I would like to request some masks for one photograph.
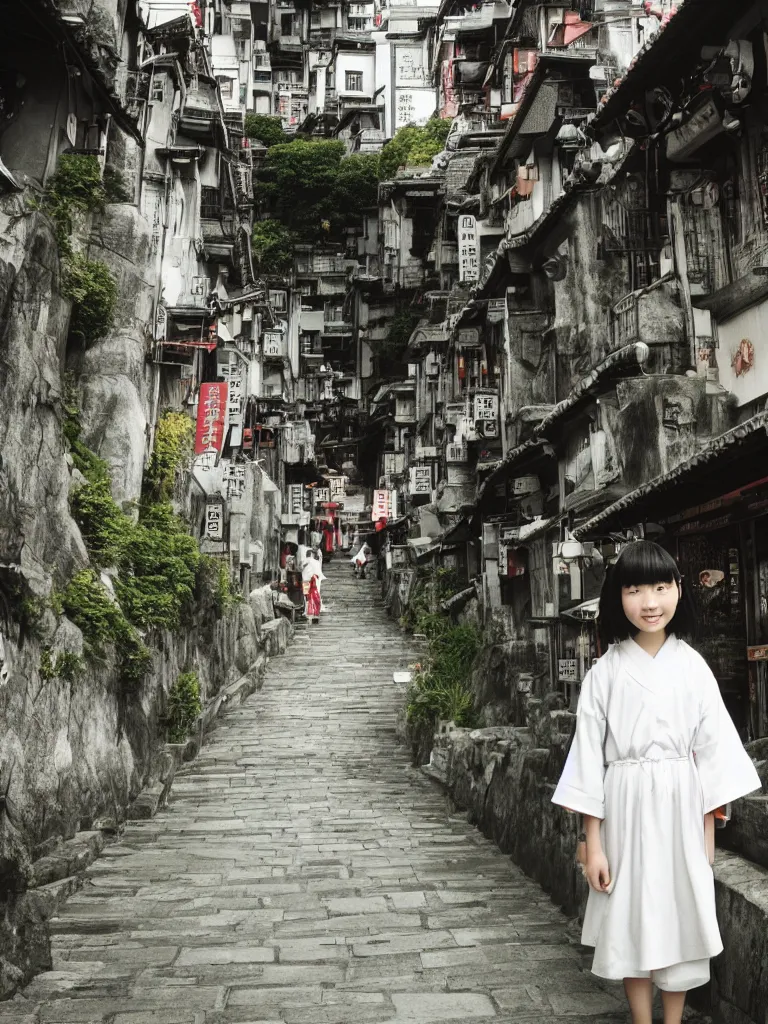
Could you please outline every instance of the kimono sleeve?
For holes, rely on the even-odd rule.
[[[760,779],[750,758],[745,750],[730,716],[724,704],[717,682],[708,666],[702,660],[697,669],[703,691],[699,724],[693,745],[694,754],[703,794],[704,814],[709,813],[761,787]]]
[[[604,745],[606,729],[605,715],[595,695],[595,670],[590,670],[583,681],[577,711],[577,718],[575,734],[564,768],[552,799],[554,803],[580,813],[602,819],[605,815],[604,790]]]

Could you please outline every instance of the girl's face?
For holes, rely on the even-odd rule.
[[[627,619],[636,629],[645,633],[656,633],[664,631],[674,616],[680,597],[680,586],[676,581],[627,586],[622,588],[622,606]]]

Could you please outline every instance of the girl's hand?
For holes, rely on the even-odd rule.
[[[713,813],[709,813],[704,816],[704,827],[705,847],[709,864],[713,867],[715,858],[715,817]]]
[[[610,872],[607,859],[601,848],[594,852],[590,850],[588,844],[587,853],[586,876],[590,886],[595,891],[605,893],[609,888],[611,884]]]

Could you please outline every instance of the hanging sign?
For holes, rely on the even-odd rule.
[[[572,682],[574,683],[578,681],[577,672],[577,659],[558,659],[558,679],[562,682]]]
[[[242,464],[230,464],[224,469],[223,476],[223,480],[227,487],[227,497],[241,497],[245,490],[245,481],[246,467]]]
[[[316,506],[322,503],[328,503],[331,499],[331,493],[330,488],[316,488],[313,493]]]
[[[223,444],[225,422],[228,391],[228,385],[224,383],[205,383],[200,386],[195,444],[195,454],[213,451],[220,452]]]
[[[446,447],[446,461],[449,463],[464,463],[468,461],[468,450],[466,445],[461,443],[449,443]]]
[[[461,215],[458,220],[459,258],[459,273],[461,282],[478,280],[478,256],[476,226],[475,216]]]
[[[378,489],[373,491],[372,516],[372,520],[375,522],[382,518],[388,519],[390,514],[390,502],[389,498],[390,492],[385,489]]]
[[[345,497],[346,489],[346,484],[348,479],[345,475],[338,477],[333,477],[329,479],[330,489],[330,500],[334,501],[343,499]]]
[[[302,484],[291,484],[288,488],[288,505],[291,517],[298,522],[303,511],[303,492],[304,488]]]
[[[224,539],[224,512],[223,503],[219,502],[211,502],[206,505],[205,526],[205,534],[208,539],[220,541]]]
[[[432,488],[432,471],[430,466],[412,466],[410,469],[410,492],[412,495],[419,494],[431,494]]]
[[[487,322],[500,322],[506,317],[506,298],[494,298],[488,300],[487,313]]]
[[[269,330],[264,332],[263,345],[263,353],[265,357],[280,357],[282,354],[282,346],[283,336],[281,331]]]
[[[242,426],[243,382],[243,369],[240,363],[224,366],[222,374],[228,382],[227,420],[230,426],[237,427]]]

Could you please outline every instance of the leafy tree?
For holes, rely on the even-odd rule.
[[[289,270],[292,264],[296,237],[294,233],[283,225],[279,220],[267,219],[254,222],[252,236],[252,252],[260,274],[281,274]]]
[[[407,125],[398,130],[394,138],[384,146],[381,152],[379,170],[381,181],[394,177],[398,169],[403,165],[425,166],[430,164],[433,157],[443,150],[452,124],[452,119],[435,118],[430,119],[423,127]]]
[[[334,192],[334,201],[337,214],[346,222],[360,217],[366,209],[378,205],[379,157],[373,154],[356,154],[342,160],[340,166]]]
[[[343,142],[323,140],[313,141],[298,139],[291,143],[271,147],[259,173],[260,197],[267,206],[271,214],[287,227],[300,233],[305,237],[319,237],[324,230],[323,221],[330,221],[334,212],[333,195],[345,149]]]
[[[340,236],[346,226],[355,223],[365,209],[376,205],[378,188],[378,157],[374,155],[354,155],[346,158],[344,143],[334,140],[314,140],[298,139],[288,144],[272,146],[259,173],[257,196],[270,214],[270,220],[260,222],[254,233],[254,246],[264,246],[270,264],[274,255],[287,250],[286,239],[279,239],[278,224],[294,233],[294,238],[309,241]]]
[[[245,117],[245,133],[247,137],[258,140],[268,147],[281,144],[287,144],[289,140],[282,127],[282,123],[279,117],[253,113],[247,113]]]

